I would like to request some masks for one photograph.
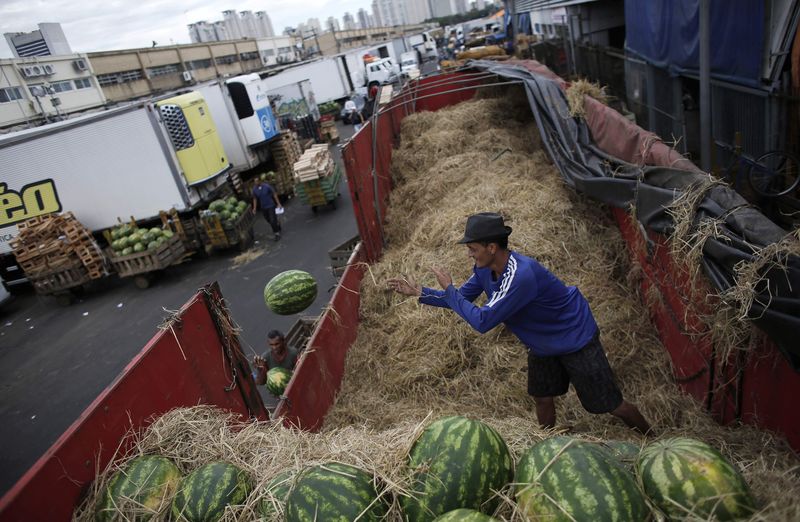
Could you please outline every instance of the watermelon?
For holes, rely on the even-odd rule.
[[[148,243],[147,248],[148,250],[152,250],[156,249],[159,245],[160,244],[158,240],[153,240]]]
[[[174,233],[170,230],[164,230],[162,233],[162,237],[168,239],[172,238],[174,235]]]
[[[115,228],[110,231],[110,235],[112,240],[118,240],[120,237],[120,230],[117,228]]]
[[[479,421],[457,416],[439,419],[428,426],[414,443],[409,455],[409,465],[412,475],[412,491],[410,495],[401,497],[400,502],[408,522],[431,521],[440,515],[459,508],[465,508],[493,512],[501,499],[495,494],[509,483],[513,475],[513,462],[505,442],[493,428]]]
[[[448,512],[434,519],[434,522],[457,522],[461,521],[466,522],[500,522],[494,518],[477,511],[469,509],[463,509],[463,508]]]
[[[135,243],[133,247],[133,251],[139,253],[137,252],[142,252],[146,249],[143,243],[139,242],[136,243]]]
[[[266,378],[266,386],[269,392],[276,397],[280,397],[283,393],[291,378],[292,374],[290,370],[280,367],[271,368],[267,373]]]
[[[172,510],[173,520],[193,522],[214,522],[220,520],[225,510],[225,506],[243,504],[251,488],[250,479],[245,471],[229,463],[220,461],[207,464],[195,470],[184,479],[172,504]]]
[[[101,495],[96,507],[96,521],[102,522],[120,519],[135,521],[148,520],[168,506],[179,485],[181,474],[178,468],[169,459],[159,456],[141,456],[133,459],[113,475]]]
[[[210,203],[210,204],[208,208],[212,211],[216,212],[220,210],[225,204],[225,202],[221,200],[215,200]]]
[[[131,247],[126,247],[121,251],[121,255],[124,256],[126,256],[132,254],[133,252],[133,248]]]
[[[379,496],[373,475],[353,466],[334,462],[324,464],[307,468],[300,473],[286,500],[286,522],[312,522],[316,521],[335,522],[350,522],[357,520],[365,522],[382,520],[389,508]]]
[[[152,227],[149,231],[150,234],[153,235],[158,236],[161,234],[162,230],[161,228],[157,227]]]
[[[714,518],[723,521],[749,517],[753,513],[755,505],[743,476],[717,450],[703,442],[689,438],[678,437],[653,442],[642,450],[636,465],[637,470],[644,492],[670,518],[686,518],[689,514],[702,519]]]
[[[608,452],[627,469],[632,472],[634,471],[636,461],[639,455],[641,448],[637,445],[630,442],[611,440],[600,443],[601,447]]]
[[[237,197],[231,196],[229,197],[228,197],[226,201],[227,205],[234,205],[238,203]]]
[[[317,294],[317,283],[309,273],[299,270],[289,270],[280,273],[273,277],[264,288],[264,299],[267,306],[272,312],[281,315],[291,315],[302,311],[312,304]]]
[[[563,436],[546,439],[530,447],[522,454],[518,463],[515,479],[517,486],[516,498],[518,506],[528,519],[558,522],[590,520],[617,521],[643,521],[648,519],[650,511],[633,474],[627,470],[605,450],[594,444]]]
[[[276,475],[267,485],[259,505],[259,512],[264,519],[269,520],[281,516],[285,511],[285,502],[291,489],[294,476],[293,470],[286,470]]]

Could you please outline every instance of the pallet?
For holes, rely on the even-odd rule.
[[[115,252],[110,248],[106,251],[112,265],[120,277],[131,277],[163,269],[174,264],[183,258],[185,250],[182,240],[178,235],[173,236],[153,250],[149,250],[132,254],[125,256],[117,256]]]
[[[297,183],[294,190],[302,202],[311,205],[313,210],[319,206],[323,206],[327,204],[335,204],[335,200],[338,195],[338,186],[342,176],[341,170],[337,167],[335,167],[332,174],[318,179]]]

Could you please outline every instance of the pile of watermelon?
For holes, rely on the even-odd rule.
[[[116,256],[126,256],[135,253],[139,253],[156,249],[169,239],[175,234],[171,231],[156,227],[146,229],[125,224],[116,227],[111,230],[111,247]]]
[[[227,506],[234,506],[243,504],[252,490],[251,479],[245,471],[229,463],[218,461],[199,467],[184,477],[176,465],[168,459],[160,456],[142,456],[133,459],[113,475],[102,492],[95,509],[95,519],[99,522],[118,520],[142,520],[161,519],[170,511],[172,521],[201,522],[213,522],[221,519]]]
[[[232,196],[225,199],[218,199],[213,201],[209,204],[208,211],[205,215],[218,215],[224,226],[230,226],[237,222],[242,215],[248,210],[249,206],[247,202],[239,200],[236,197]]]
[[[340,462],[316,462],[301,469],[284,469],[255,488],[253,477],[239,467],[224,461],[209,462],[183,477],[171,460],[157,456],[143,456],[132,460],[110,479],[96,505],[95,515],[98,522],[120,518],[142,520],[170,513],[172,520],[199,521],[219,521],[229,506],[247,506],[265,520],[308,521],[380,521],[399,507],[406,522],[496,521],[493,517],[504,500],[515,502],[515,510],[528,520],[569,521],[581,520],[642,521],[665,518],[672,520],[696,519],[725,521],[745,518],[755,513],[755,503],[741,474],[717,451],[701,441],[685,438],[662,439],[641,447],[625,442],[590,442],[567,436],[555,436],[539,441],[518,454],[516,465],[505,441],[495,429],[481,421],[455,415],[432,421],[413,442],[406,458],[404,475],[409,483],[397,492],[372,471]]]

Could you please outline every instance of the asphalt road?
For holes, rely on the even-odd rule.
[[[267,331],[271,329],[289,330],[298,316],[276,316],[263,303],[263,287],[272,276],[286,269],[300,269],[310,272],[318,282],[319,294],[314,303],[303,315],[316,315],[329,300],[336,280],[331,274],[328,250],[356,235],[357,229],[346,184],[343,179],[336,209],[321,209],[315,214],[297,198],[287,202],[282,220],[283,238],[276,243],[266,221],[259,216],[255,224],[256,247],[265,252],[247,265],[233,267],[237,252],[218,252],[169,269],[146,290],[137,289],[131,281],[112,277],[100,288],[85,294],[82,300],[67,307],[59,306],[53,298],[37,296],[31,292],[19,296],[0,309],[0,388],[0,493],[7,491],[147,343],[170,310],[177,310],[204,284],[217,280],[235,321],[242,327],[241,341],[248,355],[264,351]],[[352,126],[339,127],[343,140],[351,135]],[[336,160],[341,161],[338,147],[332,147]]]

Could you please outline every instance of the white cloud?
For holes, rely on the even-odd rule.
[[[329,15],[340,19],[346,10],[355,15],[359,8],[371,10],[371,0],[304,0],[300,2],[289,0],[274,0],[268,3],[263,0],[116,0],[0,0],[0,33],[33,31],[40,22],[59,22],[72,49],[76,53],[151,46],[152,41],[164,45],[190,43],[187,25],[201,20],[214,21],[222,19],[222,11],[232,9],[237,10],[266,11],[271,19],[276,33],[281,33],[286,26],[293,26],[312,17],[318,17],[322,24]],[[0,42],[0,57],[12,57],[4,38]]]

